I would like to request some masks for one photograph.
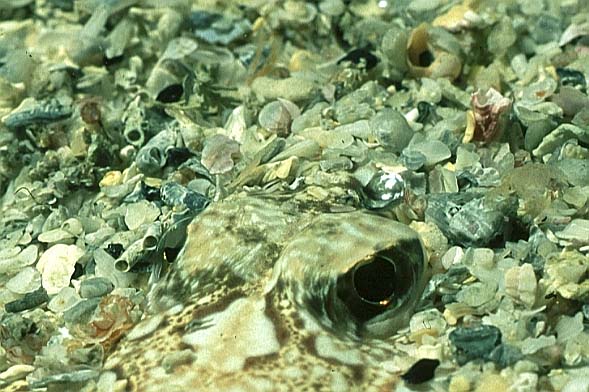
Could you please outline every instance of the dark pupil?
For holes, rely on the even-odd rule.
[[[413,270],[403,254],[389,250],[385,250],[378,253],[368,262],[356,266],[338,278],[337,287],[337,296],[346,306],[351,314],[360,322],[365,322],[384,312],[392,306],[396,307],[411,288],[413,281]]]
[[[388,301],[395,292],[395,278],[396,270],[392,261],[382,256],[377,256],[370,262],[362,265],[355,270],[353,278],[353,283],[356,293],[364,300],[370,303],[379,304],[383,301]]]

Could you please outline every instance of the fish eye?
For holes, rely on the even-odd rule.
[[[337,295],[346,305],[351,314],[360,322],[365,322],[395,306],[411,288],[413,281],[412,277],[413,273],[408,266],[407,261],[397,267],[391,251],[387,250],[375,254],[371,259],[364,262],[360,262],[337,280]]]
[[[389,336],[407,323],[425,285],[425,252],[418,234],[406,226],[392,220],[375,215],[357,212],[346,214],[323,215],[297,236],[285,250],[279,261],[282,277],[286,281],[290,296],[302,310],[309,313],[326,328],[340,334],[359,337],[382,337]]]

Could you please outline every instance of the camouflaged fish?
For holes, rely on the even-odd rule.
[[[292,197],[234,195],[212,204],[190,224],[185,245],[169,274],[149,292],[149,313],[119,344],[105,362],[105,369],[115,371],[119,380],[126,380],[127,391],[174,391],[219,390],[227,391],[330,390],[390,390],[399,382],[402,370],[392,365],[394,356],[400,353],[393,334],[407,323],[425,284],[426,254],[418,234],[401,223],[364,211],[338,212],[318,212]]]

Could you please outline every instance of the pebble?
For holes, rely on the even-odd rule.
[[[580,141],[585,141],[589,140],[589,131],[571,124],[562,124],[544,137],[536,149],[532,151],[533,155],[539,157],[543,156],[546,154],[551,153],[556,149],[563,145],[568,139],[576,139]]]
[[[486,360],[494,348],[501,343],[501,332],[497,327],[490,325],[483,325],[478,327],[470,328],[460,327],[449,333],[449,338],[452,344],[457,349],[457,360],[460,366],[472,360],[481,359]]]
[[[208,169],[211,174],[222,174],[231,170],[234,166],[234,156],[239,155],[239,144],[235,141],[223,135],[219,134],[211,137],[206,140],[202,153],[201,161],[202,165]]]
[[[317,88],[313,82],[307,79],[297,76],[293,76],[282,79],[274,79],[263,76],[255,79],[253,82],[251,87],[253,92],[261,96],[267,100],[273,100],[281,98],[294,102],[306,101],[313,95]]]
[[[93,278],[86,279],[81,282],[79,291],[81,298],[89,298],[100,297],[111,292],[115,288],[111,281],[106,278],[102,277],[95,277]]]
[[[408,149],[422,154],[425,158],[425,162],[424,162],[427,167],[432,167],[439,163],[444,161],[451,157],[451,152],[449,148],[443,142],[436,140],[428,140],[412,144],[404,150],[404,152]]]
[[[453,265],[459,264],[464,254],[464,250],[458,246],[453,246],[448,249],[442,258],[442,264],[447,271]]]
[[[41,285],[41,276],[35,268],[31,267],[26,267],[23,269],[6,283],[6,288],[7,288],[14,293],[19,294],[25,294],[37,290]]]
[[[36,266],[42,276],[42,286],[47,290],[47,294],[52,295],[57,293],[64,287],[69,286],[71,276],[74,272],[76,263],[81,257],[85,255],[85,251],[76,245],[72,245],[56,244],[45,251],[41,256]]]
[[[65,322],[70,324],[85,323],[89,321],[102,298],[91,298],[89,299],[81,300],[74,305],[68,309],[64,311],[63,317]]]
[[[401,377],[406,383],[411,384],[421,384],[430,380],[434,377],[434,373],[436,369],[440,364],[440,361],[437,359],[431,359],[425,358],[419,360],[410,367]]]
[[[153,203],[146,200],[142,200],[135,203],[131,203],[127,205],[124,220],[126,225],[129,230],[136,230],[143,225],[153,223],[157,219],[161,212],[159,208]]]
[[[267,103],[260,112],[258,116],[258,121],[260,126],[282,137],[286,137],[290,132],[291,124],[294,118],[300,115],[300,109],[292,102],[282,99],[278,99],[278,100]]]
[[[505,292],[516,300],[520,301],[529,309],[531,309],[535,303],[536,297],[537,282],[533,267],[531,264],[527,263],[521,266],[509,268],[509,269],[505,271],[504,279],[505,283]]]
[[[76,370],[69,373],[64,373],[47,376],[37,381],[34,381],[30,384],[32,388],[40,388],[45,387],[52,384],[59,384],[62,388],[69,383],[86,383],[94,379],[98,378],[100,373],[98,371],[89,369],[83,369],[81,370]]]
[[[140,339],[151,334],[161,323],[164,319],[164,315],[158,314],[147,318],[148,319],[143,320],[132,329],[127,335],[127,339],[132,340]]]
[[[81,301],[81,298],[73,287],[64,287],[49,301],[48,305],[48,309],[55,313],[62,313],[71,308],[79,302]]]
[[[474,283],[469,285],[465,285],[456,295],[456,300],[468,306],[475,307],[482,306],[490,302],[494,299],[496,291],[496,285],[491,284],[487,284],[479,282]]]
[[[560,319],[556,325],[555,330],[557,336],[557,340],[559,343],[563,343],[575,338],[584,330],[583,317],[583,312],[577,312],[573,317],[563,315]]]
[[[489,355],[488,359],[492,361],[501,368],[504,368],[513,365],[523,358],[522,353],[520,349],[512,345],[502,343],[495,348]]]
[[[573,242],[573,244],[585,244],[589,243],[589,220],[585,219],[574,219],[561,231],[555,232],[555,235],[559,238]]]
[[[23,378],[28,374],[34,371],[36,367],[29,365],[23,364],[11,365],[8,369],[7,369],[0,373],[0,380],[6,381]]]
[[[409,143],[414,134],[414,132],[403,115],[399,112],[393,109],[385,108],[370,119],[370,126],[374,135],[379,143],[388,150],[395,153],[401,153],[403,150]]]
[[[8,249],[4,249],[0,257],[0,274],[5,274],[18,272],[23,267],[33,264],[37,260],[38,252],[38,247],[35,245],[30,245],[21,250],[20,246]]]
[[[533,354],[541,350],[555,345],[556,341],[555,336],[540,336],[536,338],[529,337],[524,340],[520,342],[521,350],[524,355],[528,355]]]
[[[474,392],[492,392],[509,391],[509,385],[507,381],[501,376],[496,374],[487,374],[482,377],[479,381],[477,386]]]
[[[586,377],[580,377],[571,379],[562,389],[561,392],[573,392],[588,391],[589,389],[589,376],[584,376]]]
[[[471,391],[471,386],[470,382],[465,376],[461,375],[457,375],[453,377],[452,377],[449,384],[448,389],[449,392],[467,392]]]
[[[23,298],[13,301],[6,303],[5,307],[6,313],[15,313],[34,308],[50,300],[44,288],[40,288],[35,291],[25,294]]]
[[[46,231],[42,233],[38,236],[38,241],[46,243],[55,243],[60,242],[74,238],[74,236],[72,233],[61,228],[57,228],[55,229]]]

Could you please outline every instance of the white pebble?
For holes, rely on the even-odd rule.
[[[14,293],[19,294],[25,294],[37,290],[41,285],[41,277],[38,271],[31,267],[27,267],[22,270],[15,276],[9,280],[6,284],[6,288],[7,288]]]

